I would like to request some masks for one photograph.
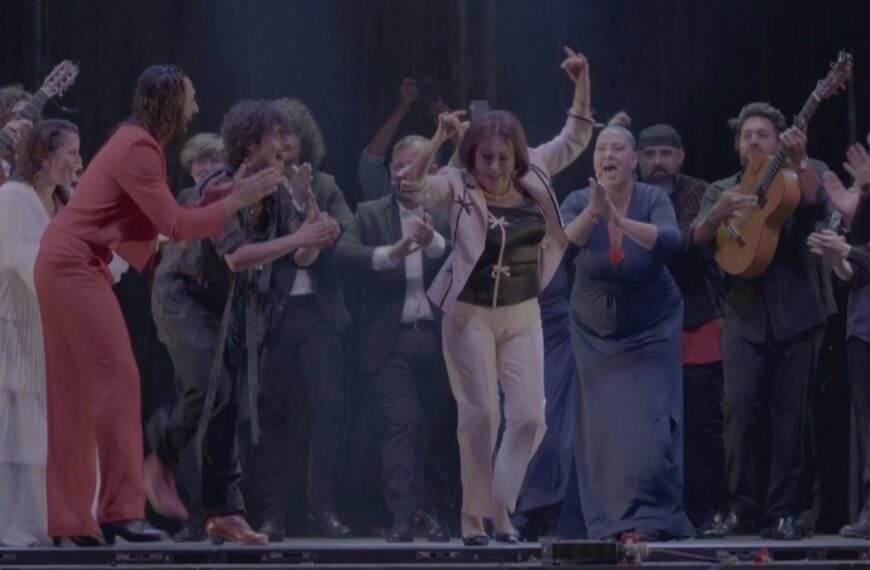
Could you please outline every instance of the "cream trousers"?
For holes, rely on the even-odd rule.
[[[468,516],[485,518],[494,516],[494,504],[502,505],[513,511],[528,465],[546,430],[543,376],[544,354],[540,312],[537,298],[514,305],[492,308],[457,302],[453,315],[445,315],[442,324],[443,349],[451,386],[458,408],[458,439],[460,451],[463,496],[462,513]],[[504,432],[497,453],[496,445],[501,417],[499,402],[499,386],[504,395]]]

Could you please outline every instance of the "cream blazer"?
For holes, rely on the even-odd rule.
[[[457,297],[463,289],[471,273],[484,250],[487,230],[488,210],[484,196],[475,178],[466,170],[448,166],[443,168],[437,174],[425,176],[415,199],[420,205],[444,209],[449,219],[453,249],[428,290],[429,299],[446,314],[452,314]],[[529,150],[530,169],[517,183],[538,205],[546,220],[547,232],[541,244],[539,261],[541,290],[545,288],[555,274],[567,245],[567,241],[557,199],[550,178],[572,163],[586,147],[579,132],[580,122],[570,116],[560,134],[550,141]]]

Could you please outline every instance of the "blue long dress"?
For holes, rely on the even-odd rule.
[[[565,258],[577,268],[571,298],[571,333],[578,373],[579,397],[575,451],[580,501],[590,540],[604,538],[632,529],[652,529],[673,537],[694,536],[694,530],[685,513],[683,499],[683,473],[681,332],[683,312],[681,295],[665,264],[669,256],[680,246],[680,234],[672,205],[659,187],[637,183],[634,187],[627,214],[627,218],[653,224],[660,230],[655,246],[649,252],[626,236],[622,241],[625,259],[614,265],[608,257],[610,246],[606,223],[600,222],[593,230],[585,247],[570,246]],[[573,192],[561,206],[566,225],[580,214],[589,200],[589,188]]]
[[[569,469],[573,468],[574,442],[577,408],[576,403],[577,395],[576,372],[570,338],[567,278],[564,267],[560,266],[552,281],[539,297],[545,350],[544,383],[546,406],[545,412],[547,431],[529,466],[517,503],[516,513],[527,513],[539,508],[558,504],[563,500],[569,477]]]

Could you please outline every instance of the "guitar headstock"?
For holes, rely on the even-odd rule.
[[[68,60],[64,60],[56,66],[46,78],[40,90],[44,92],[50,97],[54,97],[59,96],[74,83],[79,71],[78,65]]]
[[[819,82],[814,91],[820,100],[830,97],[834,95],[845,87],[846,82],[851,78],[852,72],[852,55],[845,51],[840,51],[836,60],[830,66],[830,70],[825,78]]]

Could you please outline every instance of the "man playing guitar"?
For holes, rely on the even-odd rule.
[[[782,149],[797,174],[801,202],[784,223],[774,255],[765,273],[753,278],[730,275],[727,280],[723,331],[725,468],[730,504],[700,529],[700,536],[711,538],[756,531],[755,517],[765,497],[756,490],[755,454],[756,426],[764,411],[770,410],[773,435],[770,480],[765,511],[770,524],[761,534],[770,538],[792,540],[802,538],[795,519],[798,508],[798,486],[802,465],[802,434],[808,385],[814,369],[826,317],[817,267],[805,242],[815,223],[825,218],[827,201],[819,176],[827,167],[806,157],[807,133],[795,127],[787,129],[784,115],[768,103],[756,102],[746,105],[730,123],[735,133],[735,146],[744,167],[758,154],[771,155]],[[737,192],[742,172],[709,185],[691,233],[694,243],[712,250],[718,227],[759,207],[756,195]]]

